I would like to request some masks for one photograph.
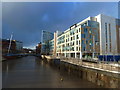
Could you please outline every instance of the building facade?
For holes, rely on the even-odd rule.
[[[50,49],[50,55],[57,56],[57,37],[63,33],[63,32],[56,30],[58,31],[54,32],[54,38],[53,39],[49,41]]]
[[[39,55],[37,56],[41,55],[41,46],[42,48],[41,42],[37,44],[36,49],[36,55]]]
[[[54,53],[54,39],[53,39],[49,41],[50,51],[50,55],[53,55]]]
[[[49,54],[50,50],[49,41],[53,39],[54,38],[54,34],[50,32],[42,30],[42,35],[41,39],[42,45],[41,50],[41,54]]]
[[[117,22],[116,24],[116,19],[112,17],[101,14],[98,15],[94,17],[89,17],[78,23],[73,25],[63,32],[57,35],[54,39],[54,41],[56,37],[56,42],[53,43],[54,47],[52,46],[53,51],[55,46],[56,46],[56,55],[59,56],[70,57],[77,58],[81,58],[85,57],[89,58],[90,57],[94,58],[98,56],[99,55],[113,55],[120,54],[117,52],[120,52],[119,50],[120,48],[120,24]]]
[[[21,53],[23,48],[23,43],[19,41],[13,40],[11,42],[10,53]],[[10,40],[2,39],[2,52],[3,54],[7,54],[8,52],[9,47],[10,43]]]
[[[118,53],[120,56],[120,19],[116,19],[116,29],[117,39],[117,43]]]
[[[105,54],[110,55],[117,54],[117,45],[116,30],[116,19],[112,17],[101,14],[100,14],[96,16],[95,17],[97,22],[99,22],[99,24],[100,28],[99,26],[100,32],[100,54],[103,55],[107,55]]]
[[[16,51],[17,53],[21,53],[23,48],[23,43],[20,41],[13,40],[16,42]]]
[[[58,36],[57,39],[57,55],[60,56],[69,57],[78,58],[87,57],[91,57],[95,56],[99,54],[99,26],[98,22],[94,21],[94,18],[92,17],[88,17],[88,18],[77,24],[72,25],[68,30],[64,31],[64,33]]]

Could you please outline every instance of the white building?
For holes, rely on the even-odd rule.
[[[113,54],[111,55],[116,54],[117,54],[117,45],[116,30],[116,19],[112,17],[101,14],[98,15],[94,17],[97,18],[97,22],[99,22],[100,37],[100,53],[101,55],[110,54],[108,55]]]
[[[60,35],[57,38],[57,55],[59,56],[70,57],[77,58],[88,57],[92,57],[94,55],[98,55],[100,51],[99,50],[99,24],[94,17],[88,17],[88,18],[79,23],[73,25],[65,31]]]
[[[76,58],[82,58],[87,56],[88,57],[94,57],[98,55],[113,55],[118,53],[117,44],[116,24],[116,19],[112,17],[101,14],[98,15],[94,17],[89,17],[78,23],[73,25],[62,33],[58,35],[54,36],[56,37],[56,42],[55,40],[54,45],[56,52],[57,56],[71,57]]]

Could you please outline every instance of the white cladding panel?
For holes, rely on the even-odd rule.
[[[100,31],[100,52],[101,56],[103,54],[116,54],[117,52],[117,47],[116,32],[116,23],[115,18],[111,17],[101,14],[97,15],[99,16],[96,16],[98,23],[99,21]],[[109,24],[110,24],[111,38],[111,53],[110,50],[110,40],[109,36],[110,38],[109,29]],[[105,23],[107,23],[107,50],[106,47],[106,32]]]

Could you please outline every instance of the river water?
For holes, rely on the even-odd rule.
[[[98,88],[100,87],[96,85],[91,82],[87,81],[75,76],[71,76],[66,73],[65,73],[54,67],[52,67],[47,63],[44,62],[36,57],[32,56],[29,56],[25,57],[12,60],[9,60],[2,62],[2,87],[5,88]]]

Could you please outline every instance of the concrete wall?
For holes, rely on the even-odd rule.
[[[81,66],[74,65],[63,61],[60,61],[60,59],[49,59],[43,58],[43,59],[48,61],[50,65],[52,65],[61,70],[64,71],[70,75],[74,75],[76,78],[76,76],[80,78],[81,79],[87,80],[100,86],[104,88],[118,88],[118,90],[120,89],[120,74],[113,73],[104,71],[97,70],[83,67]]]
[[[69,73],[70,74],[72,74],[81,78],[85,80],[87,80],[100,86],[104,88],[120,88],[120,75],[106,72],[95,70],[90,69],[86,68],[85,68],[78,66],[63,62],[61,62],[60,65],[59,69],[60,67],[60,69],[65,71]]]

